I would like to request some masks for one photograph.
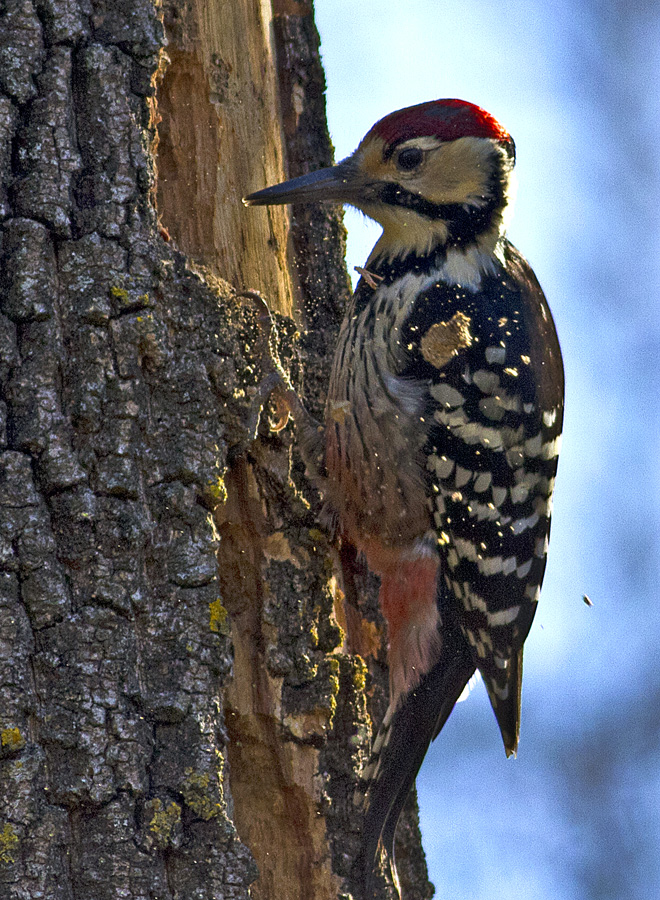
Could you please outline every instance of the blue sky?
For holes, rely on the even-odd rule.
[[[660,356],[660,114],[660,8],[647,0],[634,4],[523,0],[465,0],[461,2],[315,0],[327,81],[328,118],[338,160],[349,154],[376,119],[400,107],[439,97],[460,97],[485,107],[505,125],[517,143],[519,189],[510,236],[531,262],[548,296],[562,342],[567,378],[567,409],[547,574],[537,616],[526,647],[521,746],[518,760],[506,761],[482,685],[458,708],[428,755],[418,781],[425,847],[437,895],[474,900],[622,900],[660,895],[660,669],[657,662],[660,639],[660,415],[658,411]],[[356,212],[348,212],[348,266],[362,265],[380,230]],[[584,592],[594,601],[591,609],[582,602]]]

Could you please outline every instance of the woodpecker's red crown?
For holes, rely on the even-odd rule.
[[[499,122],[489,113],[477,105],[457,99],[440,99],[419,104],[396,111],[381,119],[372,127],[371,132],[378,135],[389,147],[416,137],[433,136],[443,141],[451,141],[463,137],[477,137],[488,138],[512,144],[512,138]]]

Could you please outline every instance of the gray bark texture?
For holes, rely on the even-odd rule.
[[[350,637],[353,609],[336,586],[341,560],[317,525],[318,503],[291,451],[292,434],[271,434],[265,421],[253,445],[245,431],[264,346],[256,307],[215,273],[196,265],[165,237],[156,206],[158,90],[168,80],[165,32],[172,46],[180,4],[158,7],[147,0],[0,0],[0,896],[9,900],[208,900],[215,898],[322,900],[360,891],[349,878],[361,827],[352,792],[369,746],[372,718],[383,714],[386,698],[383,632],[370,580],[347,550],[343,553],[344,593],[362,608],[360,638]],[[314,412],[321,411],[331,349],[348,291],[339,214],[307,210],[290,224],[299,320],[280,319],[281,354]],[[289,2],[274,17],[281,119],[290,176],[331,162],[317,36],[310,7]],[[413,801],[402,825],[399,861],[408,900],[430,897]]]

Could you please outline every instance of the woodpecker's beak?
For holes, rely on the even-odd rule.
[[[253,193],[242,199],[245,206],[303,203],[318,201],[333,201],[341,203],[355,203],[359,196],[363,195],[363,186],[351,157],[335,165]]]

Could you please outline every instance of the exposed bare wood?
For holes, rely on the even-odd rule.
[[[264,184],[274,183],[286,177],[270,3],[257,0],[192,0],[185,4],[170,0],[164,6],[168,62],[158,92],[159,127],[158,206],[161,222],[181,250],[237,286],[261,290],[268,298],[271,307],[292,316],[295,308],[291,270],[288,209],[283,207],[246,216],[240,198]]]

